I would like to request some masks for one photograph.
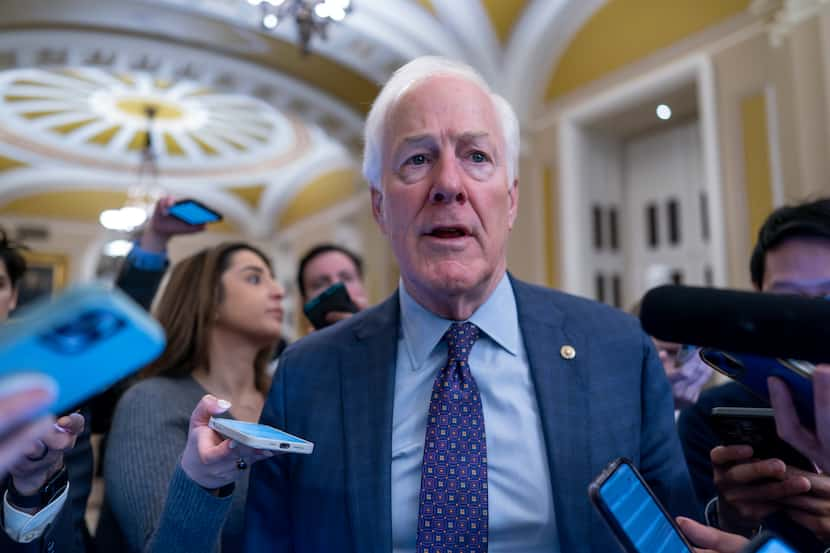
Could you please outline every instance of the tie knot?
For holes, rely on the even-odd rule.
[[[460,323],[454,322],[446,332],[444,336],[448,344],[449,352],[449,356],[458,360],[467,360],[471,349],[473,345],[479,336],[480,330],[475,324],[468,322]]]

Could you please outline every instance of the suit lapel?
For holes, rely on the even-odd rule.
[[[581,334],[571,335],[565,327],[565,314],[558,309],[552,292],[540,290],[511,278],[516,297],[520,325],[533,379],[546,445],[557,524],[560,551],[567,551],[583,547],[590,542],[590,508],[587,492],[587,482],[591,481],[588,375],[586,371],[588,347],[585,337]],[[576,350],[576,357],[568,360],[562,356],[561,347],[569,344]]]
[[[394,396],[394,376],[399,328],[399,310],[398,295],[396,292],[355,328],[355,346],[341,365],[342,400],[345,437],[345,454],[348,496],[348,508],[353,535],[354,551],[386,553],[392,550],[391,506],[391,449],[392,415]]]

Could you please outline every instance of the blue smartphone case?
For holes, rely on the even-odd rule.
[[[118,290],[111,290],[99,285],[86,285],[73,288],[52,300],[41,301],[25,309],[7,324],[0,326],[0,376],[22,372],[40,372],[52,377],[58,384],[58,397],[49,410],[57,414],[62,414],[146,365],[161,353],[165,344],[164,332],[160,326],[147,312]]]
[[[168,212],[171,215],[191,225],[198,225],[208,223],[214,223],[222,220],[222,216],[218,213],[197,201],[191,199],[178,202],[169,207]]]
[[[720,373],[740,383],[761,399],[769,403],[769,393],[767,385],[767,378],[773,376],[781,378],[789,388],[801,423],[808,428],[814,428],[815,424],[813,392],[812,381],[809,375],[790,361],[781,359],[740,353],[726,352],[705,347],[700,354],[702,360]]]

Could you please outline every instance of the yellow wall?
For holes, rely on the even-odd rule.
[[[749,224],[749,236],[754,240],[762,223],[774,207],[770,166],[769,140],[766,113],[765,98],[763,92],[746,97],[741,103],[742,133],[743,140],[747,204]]]
[[[556,66],[546,88],[544,100],[551,101],[621,67],[644,58],[654,52],[739,13],[749,6],[751,0],[610,0],[592,16],[574,37]]]

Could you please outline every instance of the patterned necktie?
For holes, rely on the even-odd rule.
[[[484,420],[480,396],[468,362],[469,353],[479,334],[479,329],[473,323],[453,323],[444,336],[449,346],[448,360],[434,382],[428,413],[422,471],[416,553],[486,553],[488,548],[488,516],[487,459]]]

